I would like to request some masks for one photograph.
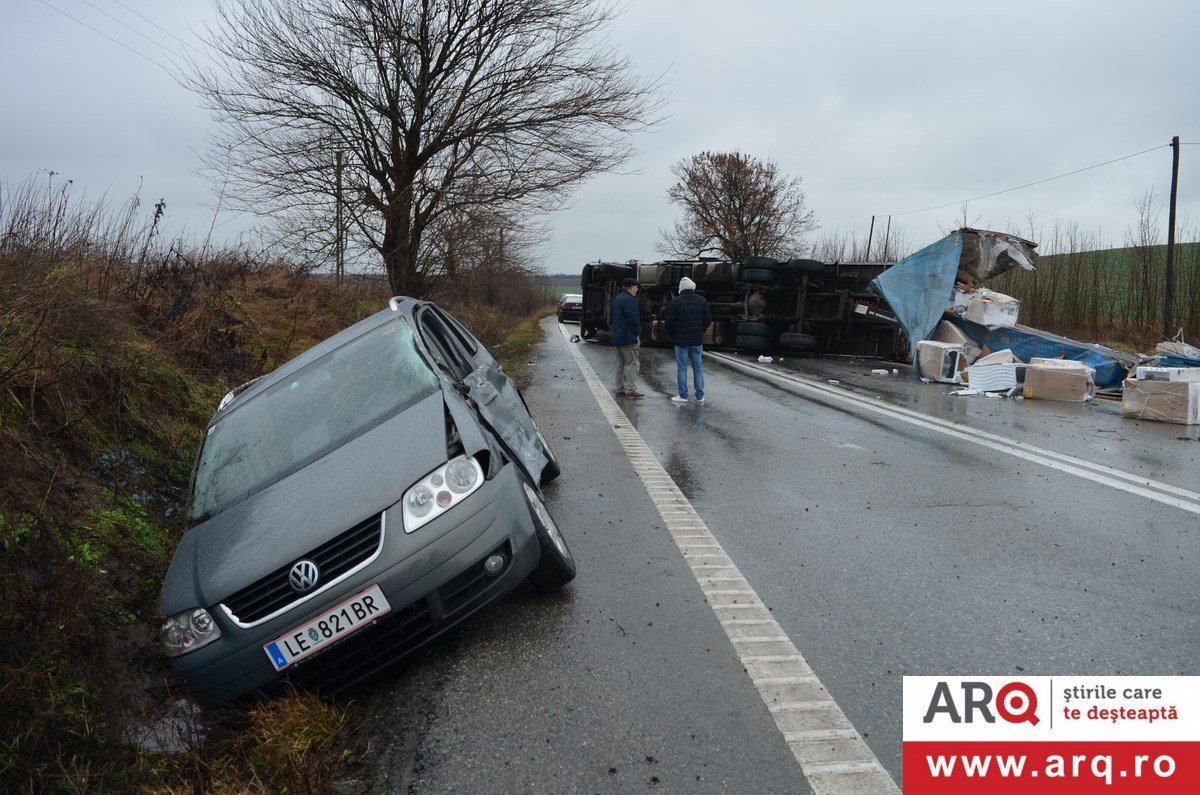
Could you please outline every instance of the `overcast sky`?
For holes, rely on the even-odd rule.
[[[977,226],[1029,234],[1027,216],[1034,215],[1045,239],[1056,219],[1070,220],[1108,245],[1121,245],[1147,190],[1155,194],[1165,241],[1172,137],[1200,144],[1200,108],[1194,83],[1200,72],[1200,3],[1159,1],[855,2],[763,0],[632,0],[609,36],[645,77],[661,76],[669,100],[663,125],[635,141],[640,154],[622,171],[592,179],[555,218],[545,269],[575,272],[588,260],[656,259],[655,242],[677,215],[666,199],[672,163],[703,150],[737,150],[776,162],[785,174],[800,177],[823,233],[866,234],[872,214],[900,229],[914,249],[932,242],[957,225],[963,201],[1159,147],[1135,158],[969,204],[968,219]],[[0,175],[7,189],[29,177],[71,179],[77,193],[123,201],[141,186],[144,204],[166,197],[169,229],[204,236],[212,220],[210,187],[195,174],[209,121],[192,96],[147,57],[168,64],[167,50],[181,50],[210,16],[209,0],[3,0],[0,80],[7,114],[0,131]],[[1200,146],[1182,146],[1178,203],[1182,222],[1200,223]],[[218,230],[231,234],[250,226],[251,219],[221,215]],[[945,203],[943,210],[898,215]]]

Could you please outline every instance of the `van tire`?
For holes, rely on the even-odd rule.
[[[546,485],[561,475],[561,468],[554,454],[550,448],[542,433],[538,430],[538,440],[543,453],[547,459],[547,463],[544,465],[540,475],[540,485]]]
[[[532,586],[541,593],[553,593],[559,590],[576,576],[576,567],[574,559],[554,520],[550,515],[540,491],[527,480],[521,479],[540,551],[539,563],[528,578]]]

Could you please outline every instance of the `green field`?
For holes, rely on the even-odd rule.
[[[579,293],[581,289],[581,276],[568,274],[551,274],[532,278],[535,286],[546,298],[550,302],[556,302],[563,293]]]

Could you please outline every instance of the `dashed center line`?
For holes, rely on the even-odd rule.
[[[814,792],[820,795],[847,795],[851,793],[899,793],[900,790],[741,573],[627,418],[578,348],[569,342],[562,326],[563,339],[597,401],[693,575]],[[781,653],[758,655],[754,651]],[[752,619],[746,611],[758,611]]]

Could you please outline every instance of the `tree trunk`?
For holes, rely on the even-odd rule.
[[[418,259],[418,253],[420,245],[420,231],[414,229],[407,215],[393,212],[386,220],[381,249],[381,253],[391,289],[394,295],[420,298],[425,295],[427,288]]]

